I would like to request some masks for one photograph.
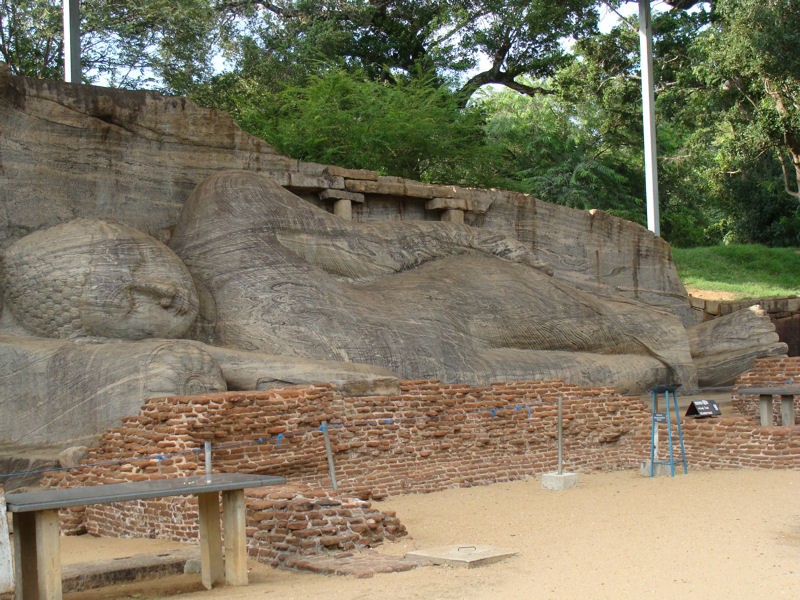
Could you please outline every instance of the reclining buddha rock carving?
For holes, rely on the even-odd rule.
[[[340,220],[287,191],[263,175],[231,171],[210,177],[189,199],[170,243],[177,253],[151,237],[123,225],[84,218],[35,232],[11,245],[5,252],[0,272],[5,303],[0,328],[0,412],[9,416],[0,427],[1,440],[32,443],[82,443],[137,409],[145,397],[239,389],[261,389],[282,383],[331,382],[355,393],[390,393],[398,387],[395,375],[475,384],[504,379],[561,379],[580,384],[603,384],[634,392],[668,379],[694,388],[697,363],[704,380],[718,379],[716,354],[729,353],[731,343],[742,349],[755,334],[765,339],[771,353],[779,351],[763,317],[741,327],[722,322],[734,342],[709,341],[708,326],[687,331],[676,316],[627,299],[586,293],[550,276],[550,271],[525,244],[467,226],[440,222],[354,224]],[[727,360],[725,376],[737,369]]]
[[[193,280],[180,259],[163,244],[141,232],[119,224],[93,219],[81,219],[38,231],[17,241],[4,252],[0,276],[4,298],[0,338],[0,410],[0,441],[27,444],[85,443],[125,416],[136,414],[143,400],[149,397],[217,392],[229,389],[263,389],[277,384],[329,382],[348,390],[395,391],[397,380],[389,371],[368,366],[299,359],[287,362],[284,357],[211,346],[186,339],[164,339],[185,336],[197,314],[198,301]]]
[[[208,321],[209,339],[219,345],[293,356],[381,365],[404,377],[479,383],[493,380],[569,376],[577,383],[609,384],[624,389],[639,389],[667,376],[691,386],[696,382],[685,329],[676,317],[629,300],[600,298],[553,279],[542,262],[523,244],[463,225],[438,222],[359,224],[345,222],[294,195],[264,176],[249,172],[228,172],[210,176],[187,200],[169,245],[185,262],[201,292],[201,316]]]

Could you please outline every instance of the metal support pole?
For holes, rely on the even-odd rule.
[[[68,82],[81,83],[80,47],[80,12],[79,10],[80,0],[62,0],[64,44],[64,80]]]
[[[660,236],[660,226],[656,131],[653,71],[652,26],[650,0],[639,0],[639,28],[642,96],[643,104],[643,121],[645,176],[648,229],[653,232],[656,236]]]
[[[668,440],[669,456],[670,476],[674,477],[675,473],[674,464],[674,456],[672,432],[672,419],[670,403],[670,391],[669,389],[665,392],[666,414],[667,436]],[[677,413],[674,417],[678,418]],[[672,391],[674,401],[674,390],[673,393]]]
[[[207,483],[211,481],[212,471],[212,449],[210,441],[204,441],[205,461],[205,471]]]
[[[563,426],[562,403],[562,397],[559,395],[557,404],[558,410],[558,422],[557,426],[558,430],[558,474],[563,475]]]
[[[0,595],[13,593],[15,588],[14,581],[14,570],[12,556],[13,555],[10,535],[8,525],[5,494],[3,485],[0,485]]]
[[[337,485],[334,462],[328,430],[328,425],[327,421],[322,421],[322,425],[320,429],[322,430],[324,437],[324,441],[332,487],[335,492],[338,486]]]
[[[658,395],[654,387],[651,391],[652,412],[651,415],[651,436],[650,459],[650,475],[652,478],[655,474],[655,463],[658,458],[658,447],[659,435],[657,423],[658,405]]]

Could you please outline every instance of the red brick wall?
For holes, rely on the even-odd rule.
[[[260,392],[241,392],[147,400],[138,416],[126,419],[120,427],[107,432],[87,460],[98,465],[53,475],[50,483],[61,485],[108,483],[135,479],[203,473],[203,442],[212,441],[214,470],[285,475],[293,487],[248,491],[248,529],[251,554],[272,562],[285,562],[290,555],[372,544],[403,533],[395,517],[379,514],[365,500],[390,494],[429,491],[531,477],[557,468],[557,397],[563,398],[564,469],[579,472],[636,468],[649,456],[650,411],[638,397],[621,396],[609,388],[584,388],[557,381],[517,382],[481,387],[414,381],[404,383],[398,396],[346,397],[326,386],[295,386]],[[800,468],[800,428],[762,428],[745,416],[682,421],[689,468]],[[196,534],[196,504],[189,498],[96,506],[64,516],[64,528],[108,535],[128,534],[192,539]],[[331,494],[323,435],[318,427],[327,420],[340,492]]]
[[[690,468],[701,467],[720,469],[755,468],[764,469],[800,469],[800,427],[761,427],[744,417],[727,417],[711,419],[683,419],[683,425],[687,456]]]

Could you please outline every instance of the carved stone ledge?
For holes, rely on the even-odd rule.
[[[323,200],[348,200],[352,202],[361,203],[365,201],[364,195],[359,193],[349,192],[344,190],[334,189],[321,190],[319,197]]]

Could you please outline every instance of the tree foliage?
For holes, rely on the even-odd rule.
[[[186,92],[188,85],[210,74],[217,12],[213,4],[203,0],[98,0],[80,3],[81,61],[85,81],[99,79],[110,85],[126,87],[158,87],[166,91]],[[59,77],[63,71],[63,40],[61,0],[0,0],[0,52],[14,74],[38,77]]]
[[[185,91],[191,84],[201,82],[209,72],[211,48],[223,51],[236,68],[253,71],[253,63],[262,60],[309,66],[317,63],[366,72],[371,78],[391,80],[391,73],[436,72],[443,82],[452,73],[474,72],[460,91],[466,98],[485,83],[499,83],[530,94],[539,92],[516,80],[522,74],[538,78],[553,74],[568,58],[560,40],[595,31],[598,15],[594,0],[351,0],[100,0],[84,4],[82,11],[82,39],[85,67],[126,86],[157,82],[168,91]],[[62,43],[58,24],[59,0],[3,0],[3,31],[12,33],[5,59],[20,73],[48,75],[57,70],[61,60],[56,48]],[[13,52],[13,48],[36,38],[43,48],[38,52]],[[22,32],[15,26],[20,12],[38,25]],[[24,55],[34,63],[24,67],[19,59]],[[481,68],[483,57],[489,57],[491,65]]]
[[[62,17],[59,2],[44,0],[36,0],[28,2],[20,2],[8,0],[0,0],[0,52],[3,61],[7,63],[15,74],[52,78],[59,78],[63,71],[63,48]]]
[[[503,152],[500,186],[530,193],[545,200],[583,209],[599,208],[622,217],[639,220],[643,209],[640,183],[641,159],[624,148],[615,148],[603,137],[601,117],[594,102],[567,103],[551,95],[532,97],[508,90],[489,92],[481,101],[487,120],[486,127],[491,145]]]
[[[796,0],[717,0],[710,25],[693,43],[698,58],[694,71],[698,79],[705,87],[706,110],[709,115],[707,148],[714,150],[708,178],[727,226],[723,235],[727,240],[746,242],[756,241],[771,245],[798,244],[800,227],[799,199],[800,173],[800,62],[796,50],[800,40],[800,3]]]
[[[800,2],[793,0],[722,0],[717,3],[719,26],[706,40],[709,56],[716,69],[707,72],[709,79],[729,92],[727,109],[723,114],[723,122],[731,127],[732,135],[728,136],[725,149],[733,168],[768,153],[779,160],[784,177],[784,189],[786,193],[800,200],[800,53]]]
[[[436,83],[432,75],[412,78],[399,76],[392,82],[372,80],[363,73],[330,70],[321,75],[314,76],[302,86],[290,86],[273,95],[254,98],[246,105],[240,104],[239,118],[244,126],[269,140],[282,152],[298,158],[350,167],[371,169],[378,172],[427,181],[473,184],[482,183],[494,159],[491,150],[483,141],[482,116],[476,109],[461,110],[454,95]]]

